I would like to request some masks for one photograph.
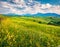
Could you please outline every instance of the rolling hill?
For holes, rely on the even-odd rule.
[[[59,47],[60,45],[60,26],[59,25],[55,25],[51,23],[49,24],[48,24],[51,20],[54,24],[55,22],[53,21],[60,21],[60,18],[56,18],[46,17],[47,18],[37,17],[38,18],[34,17],[27,17],[21,16],[23,17],[18,17],[12,16],[14,17],[8,16],[6,16],[0,15],[0,47]]]

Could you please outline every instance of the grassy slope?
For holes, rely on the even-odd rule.
[[[0,46],[2,47],[6,46],[4,47],[58,47],[60,44],[60,27],[51,25],[43,24],[38,23],[37,21],[42,20],[40,21],[48,22],[44,20],[40,18],[41,19],[38,19],[30,17],[26,18],[28,17],[7,17],[7,18],[2,20],[0,24],[0,43],[1,41]],[[34,20],[35,20],[35,21],[34,22]]]

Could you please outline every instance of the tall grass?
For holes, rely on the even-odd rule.
[[[32,19],[31,17],[31,20],[25,17],[7,17],[6,19],[2,20],[2,21],[0,25],[0,47],[56,47],[60,46],[60,27],[51,25],[43,24],[39,24],[39,23],[32,21],[34,20],[38,20],[34,18]]]

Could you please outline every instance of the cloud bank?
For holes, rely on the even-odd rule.
[[[44,4],[42,4],[34,0],[8,0],[4,2],[2,1],[0,1],[0,14],[16,14],[20,15],[25,14],[31,14],[44,13],[53,13],[60,14],[60,5],[52,5],[48,3]]]

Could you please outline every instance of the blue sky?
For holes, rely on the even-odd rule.
[[[31,14],[44,13],[44,14],[47,13],[53,13],[60,14],[60,0],[0,0],[0,14],[12,14],[10,13],[15,14],[20,14],[18,15],[27,14]]]
[[[53,5],[60,5],[60,0],[35,0],[41,2],[43,4],[49,3]]]
[[[49,3],[53,5],[60,5],[60,0],[34,0],[37,1],[43,4]],[[0,0],[1,1],[8,1],[6,0]]]

